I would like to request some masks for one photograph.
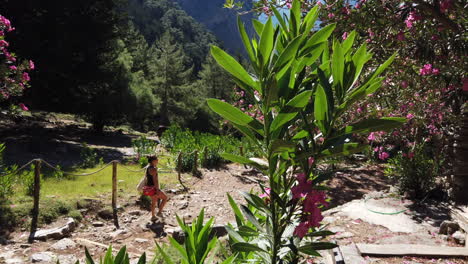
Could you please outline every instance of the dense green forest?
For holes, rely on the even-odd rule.
[[[23,0],[5,0],[0,8],[0,13],[11,18],[17,29],[8,37],[15,45],[10,49],[36,62],[36,70],[32,75],[32,87],[25,95],[24,101],[33,109],[72,113],[84,116],[99,132],[106,125],[130,124],[138,130],[154,130],[160,125],[177,124],[195,129],[205,130],[216,130],[219,120],[206,108],[205,98],[215,97],[229,100],[233,85],[225,73],[207,53],[211,44],[222,45],[212,33],[182,10],[176,2],[171,0],[49,0],[45,1]]]

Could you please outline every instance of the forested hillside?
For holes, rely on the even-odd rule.
[[[0,9],[0,13],[14,20],[16,29],[8,38],[14,45],[11,50],[36,62],[36,70],[32,75],[31,87],[23,99],[30,108],[51,111],[66,112],[80,114],[93,123],[94,127],[98,130],[109,124],[113,125],[128,123],[141,130],[155,129],[157,126],[175,123],[193,128],[215,129],[217,122],[205,107],[205,98],[214,96],[228,99],[232,86],[224,73],[208,56],[209,45],[217,42],[216,37],[183,11],[175,2],[168,0],[86,0],[82,1],[64,0],[35,1],[31,0],[5,0]],[[204,124],[199,127],[194,120],[204,120]]]

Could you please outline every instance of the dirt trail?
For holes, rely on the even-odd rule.
[[[137,204],[138,198],[135,194],[119,201],[121,208],[119,215],[120,229],[115,228],[111,219],[105,220],[93,213],[85,214],[83,220],[69,238],[72,242],[66,239],[58,242],[56,240],[38,241],[31,245],[26,243],[29,234],[26,230],[13,233],[8,245],[0,246],[0,263],[32,263],[32,256],[36,259],[40,259],[41,255],[46,260],[51,256],[51,261],[40,261],[38,263],[55,263],[58,258],[62,264],[74,263],[78,259],[83,262],[85,245],[96,258],[104,253],[105,247],[98,244],[108,245],[112,244],[115,249],[126,245],[131,257],[135,258],[145,252],[150,257],[154,255],[155,241],[167,242],[167,236],[171,235],[178,227],[175,215],[182,217],[188,222],[198,215],[201,209],[205,207],[205,217],[215,217],[215,224],[222,225],[235,220],[226,195],[228,192],[237,202],[244,202],[239,191],[257,190],[257,185],[251,180],[262,180],[262,176],[235,164],[230,164],[219,170],[203,170],[201,179],[192,177],[188,184],[189,191],[176,194],[173,190],[166,190],[169,200],[165,209],[164,221],[154,223],[150,222],[151,213]],[[49,228],[58,226],[65,221],[63,220],[42,228]],[[66,247],[67,243],[72,245]]]

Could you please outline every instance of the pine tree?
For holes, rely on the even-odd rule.
[[[188,66],[188,60],[179,45],[175,43],[171,35],[166,32],[159,40],[154,43],[150,50],[151,58],[148,66],[150,74],[154,75],[152,82],[155,95],[161,99],[161,106],[159,116],[160,123],[167,126],[171,123],[178,123],[182,125],[186,124],[187,120],[193,118],[200,103],[200,92],[196,90],[194,85],[191,84],[192,67]]]
[[[199,87],[206,89],[206,93],[207,97],[211,98],[215,98],[228,100],[230,99],[234,84],[232,80],[226,71],[219,66],[216,62],[211,55],[208,55],[205,62],[202,66],[202,70],[199,72],[199,76],[200,80],[199,83]]]

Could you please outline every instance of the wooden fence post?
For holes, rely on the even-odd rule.
[[[119,228],[118,218],[117,209],[117,167],[118,163],[117,161],[113,161],[112,164],[112,202],[113,216],[114,224],[116,228]]]
[[[35,167],[34,172],[34,192],[33,197],[34,201],[32,213],[32,218],[30,234],[28,241],[29,243],[33,243],[37,227],[39,212],[40,189],[40,178],[41,160],[39,159],[35,159],[37,160],[34,160]]]
[[[197,176],[198,174],[198,150],[195,150],[194,153],[195,158],[194,159],[194,164],[192,168],[192,172],[193,176]]]
[[[182,159],[183,155],[180,151],[177,159],[177,166],[178,180],[181,185],[184,189],[185,190],[187,190],[187,188],[183,183],[181,178],[182,164]]]
[[[203,161],[202,166],[206,168],[208,167],[207,162],[208,158],[207,147],[205,146],[203,150]]]

